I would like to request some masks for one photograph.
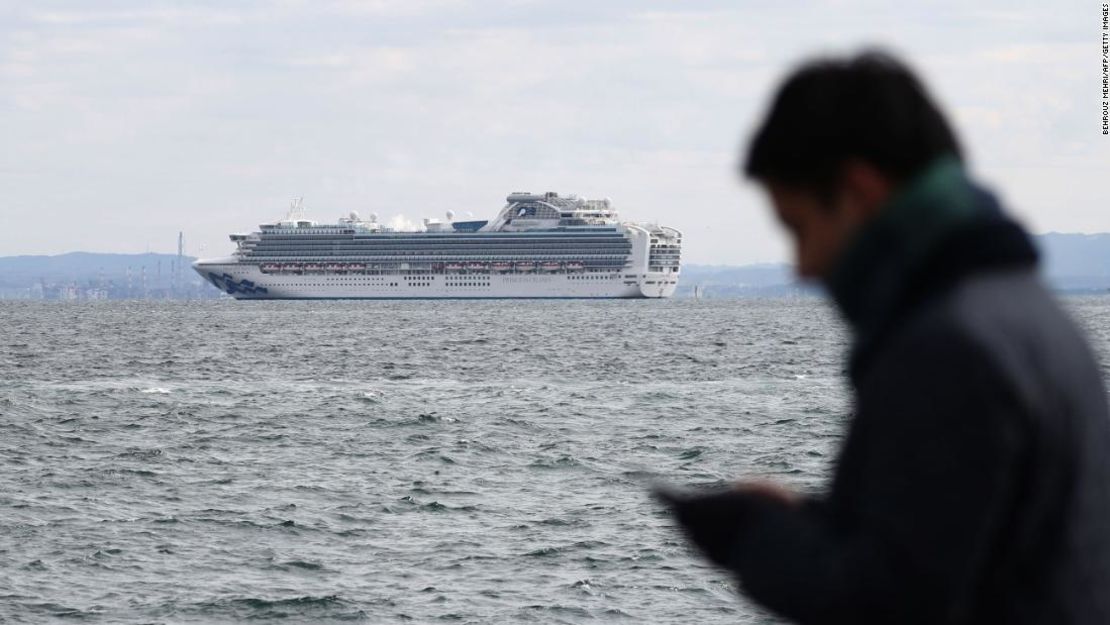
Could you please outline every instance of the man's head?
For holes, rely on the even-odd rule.
[[[855,57],[822,59],[807,63],[789,77],[776,94],[769,113],[752,140],[744,167],[745,174],[763,184],[779,217],[795,239],[798,273],[805,277],[825,277],[852,234],[874,217],[896,189],[941,156],[960,156],[960,148],[952,130],[923,87],[909,69],[886,53],[866,52]]]

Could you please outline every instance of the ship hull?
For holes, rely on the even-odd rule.
[[[343,273],[335,274],[275,274],[262,272],[258,265],[234,262],[198,261],[193,267],[206,280],[236,299],[249,300],[284,299],[622,299],[671,297],[677,285],[678,274],[628,274],[612,272],[552,273],[445,273],[420,275]]]

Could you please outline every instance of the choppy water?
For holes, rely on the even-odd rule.
[[[97,622],[211,622],[285,618],[296,621],[752,623],[768,620],[736,595],[728,578],[694,558],[645,489],[653,482],[708,483],[752,473],[771,475],[803,488],[819,487],[841,434],[847,398],[841,375],[845,337],[830,310],[817,299],[766,301],[446,302],[0,304],[0,622],[37,622],[66,618]],[[1110,298],[1083,298],[1068,302],[1094,335],[1100,353],[1110,352]]]

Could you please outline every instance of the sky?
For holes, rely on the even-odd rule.
[[[176,251],[177,231],[185,232],[186,254],[215,257],[232,251],[226,236],[282,217],[293,197],[303,196],[311,218],[325,221],[354,210],[392,222],[455,214],[493,217],[510,191],[555,191],[611,200],[625,220],[665,224],[684,231],[684,261],[706,265],[789,261],[789,243],[770,215],[760,190],[736,174],[741,151],[784,72],[812,55],[883,46],[917,67],[961,134],[972,168],[1034,232],[1110,232],[1110,136],[1101,135],[1100,2],[816,1],[341,0],[254,2],[0,1],[0,255],[112,252]]]

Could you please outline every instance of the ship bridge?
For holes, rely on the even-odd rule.
[[[483,231],[514,231],[552,229],[582,226],[617,225],[619,215],[613,210],[609,199],[589,200],[573,195],[561,197],[555,192],[536,194],[525,192],[514,192],[506,198],[507,203],[496,218],[483,227]]]

